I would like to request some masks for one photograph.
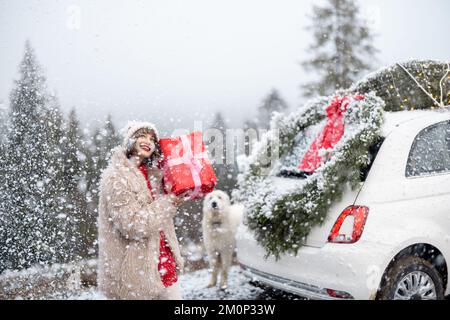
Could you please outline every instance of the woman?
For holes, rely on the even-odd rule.
[[[126,128],[123,145],[114,149],[108,168],[102,174],[100,185],[99,214],[98,222],[99,230],[99,250],[98,283],[99,290],[109,299],[182,299],[177,281],[177,273],[183,270],[184,263],[180,251],[174,228],[173,219],[176,213],[176,205],[180,203],[180,199],[172,195],[164,195],[162,191],[162,172],[157,166],[160,157],[157,131],[153,124],[146,122],[132,122]]]

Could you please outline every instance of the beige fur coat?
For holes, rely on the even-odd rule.
[[[162,177],[160,169],[149,170],[149,176],[156,199],[151,198],[146,181],[140,170],[133,165],[126,156],[124,147],[117,147],[114,151],[109,165],[102,175],[100,185],[99,214],[98,220],[99,240],[98,285],[100,291],[107,297],[111,299],[160,299],[164,290],[158,270],[160,237],[159,230],[163,230],[177,263],[178,272],[182,271],[184,266],[175,232],[173,218],[176,213],[176,209],[166,195],[162,195],[160,182]]]

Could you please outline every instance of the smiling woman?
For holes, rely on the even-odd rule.
[[[135,132],[131,138],[126,141],[127,151],[127,158],[133,159],[134,155],[140,163],[144,162],[147,164],[152,165],[155,161],[155,159],[159,159],[161,154],[155,130],[148,127],[143,127]]]
[[[114,149],[110,164],[102,174],[99,205],[99,249],[98,278],[99,290],[109,299],[182,299],[177,282],[179,273],[183,268],[184,263],[175,233],[173,218],[177,212],[175,205],[181,200],[172,195],[164,195],[162,185],[162,171],[157,167],[160,156],[157,131],[153,124],[146,122],[133,122],[125,127],[123,145]]]

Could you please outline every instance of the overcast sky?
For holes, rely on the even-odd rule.
[[[194,119],[206,119],[216,111],[222,111],[234,127],[240,125],[245,118],[254,116],[258,104],[271,88],[277,88],[292,109],[302,102],[298,86],[308,78],[298,63],[307,57],[305,50],[311,40],[304,28],[308,23],[307,15],[311,12],[312,0],[172,0],[112,1],[0,0],[0,100],[8,103],[13,79],[18,79],[18,66],[23,54],[25,40],[30,39],[36,51],[39,63],[44,67],[50,87],[55,90],[65,113],[74,106],[83,122],[103,120],[109,112],[120,127],[128,119],[142,119],[155,121],[161,128],[192,127]],[[428,58],[449,60],[450,0],[359,0],[363,12],[378,36],[374,42],[380,51],[377,67],[410,58]]]

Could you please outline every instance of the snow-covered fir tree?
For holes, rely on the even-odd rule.
[[[244,124],[244,128],[247,129],[251,128],[256,130],[261,129],[269,129],[270,125],[270,120],[274,112],[278,112],[282,113],[288,109],[288,105],[281,96],[277,89],[273,88],[262,101],[258,108],[258,113],[254,120],[246,120]]]
[[[220,131],[222,139],[223,139],[222,148],[216,148],[215,152],[219,152],[222,153],[218,155],[212,154],[213,158],[220,159],[222,163],[217,163],[213,164],[214,169],[217,177],[217,188],[224,191],[229,193],[234,189],[236,181],[237,170],[234,159],[227,159],[227,152],[233,152],[235,158],[236,150],[229,150],[227,149],[234,146],[234,144],[227,145],[227,131],[228,127],[226,121],[221,112],[217,112],[215,115],[210,127]],[[232,164],[227,162],[231,160]]]
[[[7,108],[6,104],[2,101],[0,101],[0,145],[4,143],[6,138],[7,124]]]
[[[6,143],[7,115],[6,108],[3,100],[0,104],[0,154],[0,248],[6,248],[6,228],[1,226],[5,226],[7,221],[5,213],[6,211],[5,203],[2,202],[5,198],[4,193],[6,188],[1,187],[6,185],[6,181],[5,177],[6,171]],[[0,273],[5,267],[5,260],[1,259],[0,262]],[[4,250],[0,249],[0,254],[4,252]]]
[[[79,244],[79,239],[73,236],[78,233],[77,219],[70,194],[70,187],[67,183],[66,177],[65,164],[67,160],[67,142],[63,139],[67,134],[65,121],[60,109],[59,103],[55,95],[52,94],[48,96],[47,104],[42,113],[45,141],[43,151],[50,160],[46,170],[51,180],[42,190],[42,196],[47,203],[49,208],[51,207],[56,220],[55,229],[58,229],[57,233],[62,237],[53,240],[55,241],[62,241],[58,245],[58,251],[57,255],[62,255],[56,261],[72,261],[76,256],[76,248]]]
[[[7,108],[6,104],[2,101],[0,101],[0,184],[2,184],[3,173],[5,156],[6,156],[5,151],[4,153],[5,148],[7,133],[7,120],[8,122]],[[1,211],[0,214],[1,216]]]
[[[112,121],[111,115],[108,115],[103,127],[98,132],[94,137],[94,143],[96,147],[96,151],[97,165],[100,171],[101,171],[107,167],[110,158],[112,149],[119,145],[121,141],[120,137]]]
[[[326,5],[314,5],[313,13],[308,31],[312,32],[314,39],[308,50],[311,55],[309,59],[303,61],[302,65],[307,72],[313,72],[317,78],[310,82],[302,85],[303,94],[307,97],[328,95],[339,89],[346,89],[361,75],[372,68],[371,63],[375,58],[377,50],[373,45],[373,36],[367,23],[361,16],[360,10],[355,0],[327,0]]]
[[[278,112],[282,113],[288,109],[288,105],[282,98],[279,93],[277,89],[272,89],[271,91],[263,101],[259,107],[258,114],[257,123],[259,128],[269,129],[270,125],[270,121],[274,112]]]
[[[95,244],[97,236],[97,228],[96,223],[98,212],[99,186],[100,177],[103,170],[107,167],[111,154],[112,149],[119,145],[121,142],[120,136],[112,120],[111,115],[108,115],[101,127],[95,128],[92,134],[84,137],[84,146],[83,150],[85,158],[84,171],[80,186],[83,191],[86,204],[86,213],[82,222],[82,229],[84,233],[85,248],[89,251],[85,252],[90,256],[96,254],[96,248]]]
[[[2,221],[0,229],[0,237],[4,241],[0,248],[0,270],[7,268],[18,269],[28,267],[36,263],[47,263],[65,261],[71,257],[63,249],[67,239],[65,233],[67,221],[61,215],[63,207],[63,188],[60,182],[61,174],[60,170],[62,156],[59,142],[62,135],[62,118],[56,100],[48,92],[45,78],[35,56],[31,44],[27,41],[25,47],[25,53],[19,67],[20,79],[16,81],[10,96],[9,122],[6,142],[4,148],[4,160],[2,164],[2,177],[0,195]]]
[[[95,128],[91,137],[86,137],[87,139],[86,144],[87,148],[86,171],[87,169],[86,180],[86,187],[87,199],[89,203],[94,202],[96,205],[98,196],[98,187],[101,171],[107,167],[109,159],[110,158],[112,149],[120,144],[120,137],[112,121],[111,115],[108,115],[102,127]]]
[[[65,186],[65,193],[66,197],[65,210],[67,213],[67,218],[71,219],[73,227],[68,236],[73,242],[73,252],[78,257],[86,257],[93,242],[92,238],[96,233],[92,231],[92,220],[87,208],[85,193],[86,157],[86,152],[78,118],[75,109],[72,109],[69,114],[65,129],[65,134],[63,138],[62,147],[64,156],[63,163],[63,175],[62,179]]]

